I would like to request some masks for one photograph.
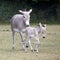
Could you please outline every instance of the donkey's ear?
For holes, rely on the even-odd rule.
[[[39,25],[42,25],[40,21]]]
[[[23,11],[21,10],[17,10],[21,13],[23,13]]]
[[[29,12],[30,14],[32,11],[32,9],[30,9]]]
[[[39,25],[42,26],[41,22],[40,21]]]

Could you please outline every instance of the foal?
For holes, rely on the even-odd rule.
[[[26,47],[28,47],[28,43],[31,49],[31,51],[33,51],[32,44],[31,46],[30,38],[32,38],[32,37],[36,39],[36,46],[34,50],[34,51],[38,52],[38,48],[40,43],[39,40],[39,33],[41,33],[44,39],[45,37],[46,33],[45,35],[46,28],[46,24],[43,24],[43,26],[40,22],[35,28],[33,27],[28,26],[30,27],[26,27],[27,37]]]

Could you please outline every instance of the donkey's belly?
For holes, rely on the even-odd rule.
[[[12,29],[16,32],[20,32],[19,29],[16,28]]]
[[[24,29],[20,30],[16,28],[12,29],[16,32],[20,32],[25,33],[26,31],[26,29]]]

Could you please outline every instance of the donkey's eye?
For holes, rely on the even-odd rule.
[[[24,18],[26,17],[24,16],[23,16]]]

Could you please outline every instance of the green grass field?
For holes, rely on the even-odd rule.
[[[0,60],[60,60],[60,25],[47,25],[47,28],[46,37],[44,40],[41,35],[40,37],[40,41],[39,52],[38,54],[34,52],[31,52],[29,47],[27,53],[25,53],[22,49],[22,45],[20,43],[20,38],[18,33],[16,33],[15,38],[16,38],[15,41],[15,48],[13,51],[12,46],[12,33],[10,27],[10,25],[0,25]],[[32,43],[34,43],[33,41]]]

